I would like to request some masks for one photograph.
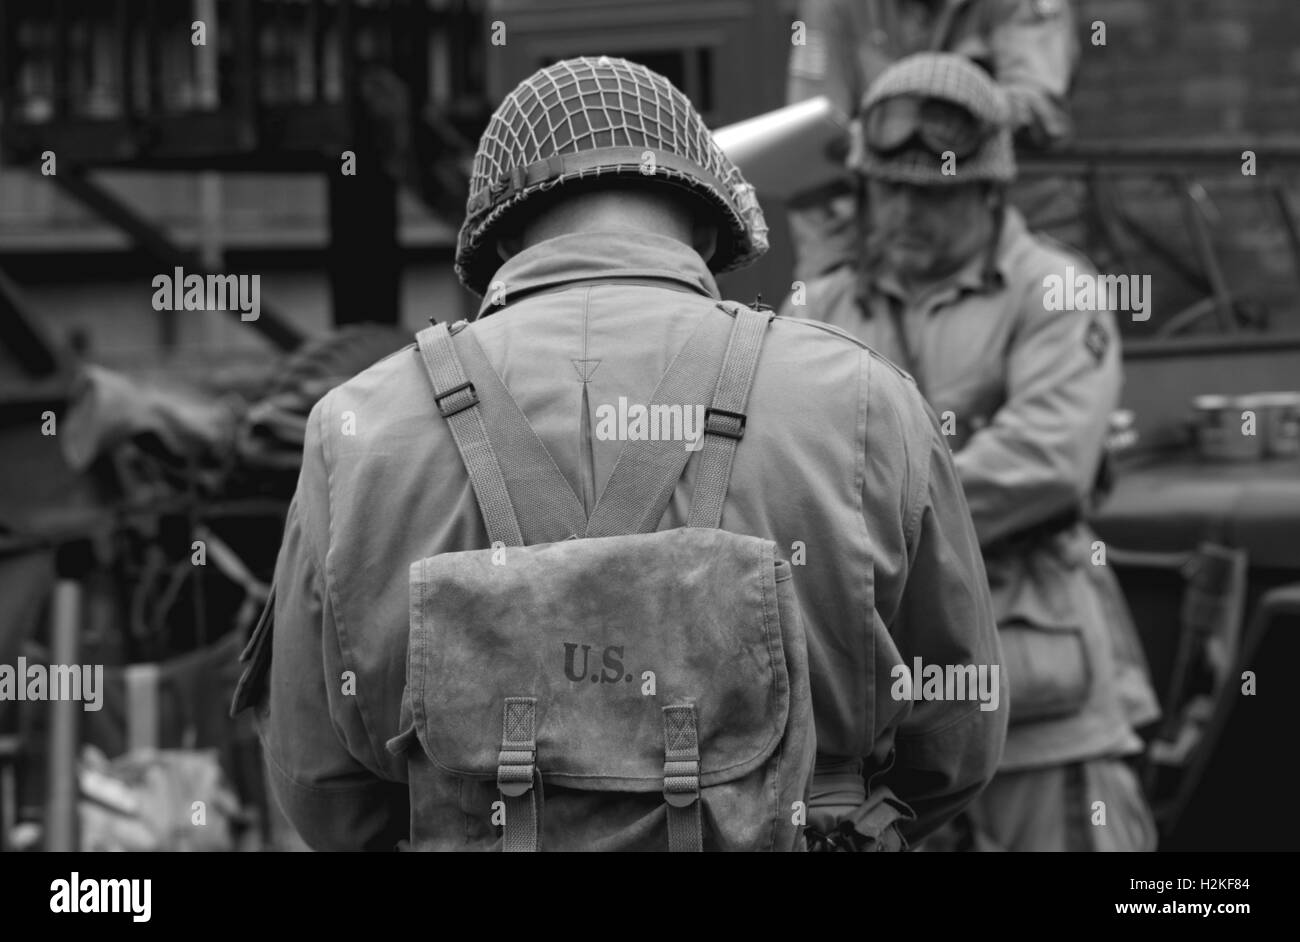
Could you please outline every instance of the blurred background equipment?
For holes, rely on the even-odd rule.
[[[239,675],[238,655],[268,595],[284,513],[295,486],[307,416],[324,392],[407,343],[404,331],[379,325],[352,325],[304,344],[272,365],[261,381],[207,400],[197,389],[137,379],[96,366],[80,367],[44,413],[56,423],[48,435],[20,436],[24,424],[11,417],[6,433],[22,444],[23,463],[3,466],[16,498],[0,519],[0,573],[6,604],[0,611],[0,663],[101,664],[104,670],[101,709],[86,712],[79,701],[0,703],[0,847],[39,845],[47,849],[254,849],[292,845],[265,796],[259,751],[248,716],[233,724],[226,713]],[[74,490],[47,494],[35,472],[78,484]],[[97,751],[77,759],[83,742]]]
[[[126,754],[111,762],[95,747],[85,747],[76,777],[80,787],[79,827],[81,836],[79,849],[90,851],[226,851],[238,849],[231,824],[242,815],[238,800],[227,785],[215,751],[171,750]]]
[[[809,194],[835,182],[842,176],[847,147],[848,117],[836,111],[828,98],[818,97],[717,129],[713,134],[719,146],[738,167],[750,184],[768,196],[786,201]]]
[[[6,4],[3,41],[4,156],[9,163],[35,168],[52,152],[58,167],[45,180],[157,264],[197,271],[261,268],[258,257],[231,257],[226,248],[272,234],[271,245],[300,247],[303,234],[293,232],[295,202],[317,205],[329,222],[323,246],[335,322],[397,322],[400,306],[399,184],[436,214],[457,216],[463,204],[462,160],[486,114],[480,94],[483,45],[477,42],[481,10],[467,3],[223,0],[38,3],[17,0]],[[164,193],[148,192],[162,182],[185,206],[197,231],[185,244],[150,214],[169,208]],[[265,307],[254,327],[282,349],[294,346],[303,335],[290,316]],[[222,208],[232,197],[244,211],[244,220]],[[194,22],[204,24],[203,44],[195,44]],[[96,172],[111,168],[134,172],[103,177]],[[230,176],[256,174],[250,186]],[[272,172],[289,188],[276,193]]]
[[[77,333],[107,364],[156,369],[160,358],[235,369],[270,352],[261,336],[284,348],[333,324],[375,320],[415,328],[432,312],[468,313],[471,306],[446,267],[463,212],[469,158],[493,104],[531,71],[569,55],[604,54],[628,57],[664,74],[691,97],[713,128],[771,113],[785,104],[788,61],[795,50],[814,57],[796,0],[237,0],[63,0],[7,0],[0,28],[0,264],[62,333]],[[1300,272],[1300,231],[1294,208],[1300,141],[1293,130],[1294,68],[1276,5],[1208,0],[1198,17],[1171,20],[1157,0],[1136,0],[1121,11],[1111,0],[1073,0],[1080,56],[1067,104],[1074,130],[1069,145],[1021,153],[1022,176],[1073,180],[1086,190],[1081,219],[1067,221],[1096,262],[1113,271],[1151,273],[1158,309],[1152,320],[1122,325],[1133,340],[1206,339],[1214,350],[1239,343],[1244,357],[1260,331],[1295,338],[1300,316],[1291,302]],[[259,272],[266,282],[267,312],[251,325],[148,311],[140,304],[139,279],[183,262],[187,271]],[[772,230],[772,249],[760,270],[727,276],[726,294],[777,299],[789,291],[793,255],[778,192],[759,186]],[[206,46],[192,45],[194,21],[207,24]],[[41,174],[45,152],[57,156],[58,174]],[[1195,347],[1160,342],[1150,348],[1190,354]],[[356,175],[343,174],[345,150],[355,156]],[[928,0],[890,0],[900,6],[939,6]]]

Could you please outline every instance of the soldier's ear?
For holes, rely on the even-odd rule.
[[[497,240],[497,252],[502,261],[507,261],[521,250],[522,246],[520,237],[514,233],[510,235],[504,235]]]
[[[709,261],[716,252],[717,244],[717,229],[715,225],[700,222],[696,221],[692,228],[692,246],[705,262]]]

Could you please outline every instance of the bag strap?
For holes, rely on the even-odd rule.
[[[560,541],[585,532],[588,518],[570,485],[489,362],[476,338],[458,325],[453,331],[440,323],[417,333],[417,342],[434,387],[436,404],[449,425],[471,480],[491,540],[517,546]],[[516,508],[526,510],[521,518]]]
[[[592,512],[585,534],[588,538],[650,532],[656,529],[690,456],[683,443],[639,439],[626,442]],[[679,405],[683,410],[704,402],[716,382],[731,328],[728,321],[715,317],[704,317],[670,364],[653,393],[648,408],[664,405]]]
[[[502,742],[498,765],[497,780],[504,811],[502,851],[507,852],[536,852],[539,848],[540,821],[542,812],[541,778],[537,768],[536,717],[536,697],[506,697],[504,705]]]
[[[719,524],[736,444],[743,435],[745,420],[743,413],[765,330],[774,314],[757,312],[737,305],[732,309],[722,308],[733,318],[732,322],[706,316],[672,362],[652,396],[652,405],[679,404],[686,409],[705,401],[712,387],[711,407],[705,413],[704,441],[700,468],[691,509],[691,526],[715,527]],[[650,532],[656,529],[692,453],[661,441],[637,440],[626,444],[588,522],[586,537]]]
[[[670,852],[702,852],[702,815],[701,811],[699,738],[694,704],[679,704],[663,707],[665,744],[664,788]]]
[[[583,533],[587,523],[587,514],[574,490],[508,390],[472,332],[462,330],[452,334],[463,366],[481,391],[481,407],[489,436],[499,457],[506,484],[515,506],[526,545],[561,541]]]
[[[478,408],[479,400],[474,384],[467,380],[445,324],[436,324],[417,333],[417,344],[434,389],[434,400],[439,412],[447,421],[470,478],[490,540],[510,546],[524,546],[517,518],[498,462]]]
[[[689,450],[646,439],[626,442],[590,517],[473,337],[458,326],[453,332],[442,323],[417,333],[417,342],[432,383],[439,412],[447,419],[468,473],[491,541],[513,546],[560,541],[579,534],[592,537],[651,532],[656,529],[689,459]],[[684,410],[702,402],[712,386],[711,406],[705,411],[702,452],[687,526],[714,528],[719,526],[737,444],[744,434],[746,405],[766,329],[774,314],[736,305],[726,310],[733,321],[705,317],[664,373],[649,405],[680,405]],[[522,519],[516,512],[520,506],[528,511]]]
[[[687,527],[719,528],[737,445],[743,437],[746,424],[745,410],[767,326],[775,315],[736,305],[734,309],[735,320],[710,409],[706,412],[704,444],[695,484]]]

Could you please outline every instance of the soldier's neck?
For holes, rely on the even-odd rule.
[[[560,201],[540,213],[527,224],[522,233],[523,248],[563,235],[617,229],[631,229],[641,233],[661,235],[676,239],[689,246],[693,245],[693,227],[690,212],[676,202],[650,193],[614,190],[578,194]]]

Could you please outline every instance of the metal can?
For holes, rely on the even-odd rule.
[[[1138,433],[1136,427],[1136,414],[1132,410],[1124,409],[1118,409],[1111,412],[1108,422],[1108,430],[1106,444],[1106,450],[1111,453],[1118,453],[1134,447],[1138,439]]]
[[[1257,414],[1255,434],[1246,434],[1242,413],[1248,409],[1260,409],[1250,396],[1234,397],[1219,395],[1202,395],[1194,398],[1192,402],[1195,415],[1196,440],[1201,456],[1209,460],[1226,461],[1245,461],[1258,459],[1262,452],[1262,440],[1259,434]]]
[[[1259,409],[1258,418],[1264,454],[1276,457],[1293,457],[1300,454],[1300,392],[1270,392],[1260,394],[1256,397]]]

